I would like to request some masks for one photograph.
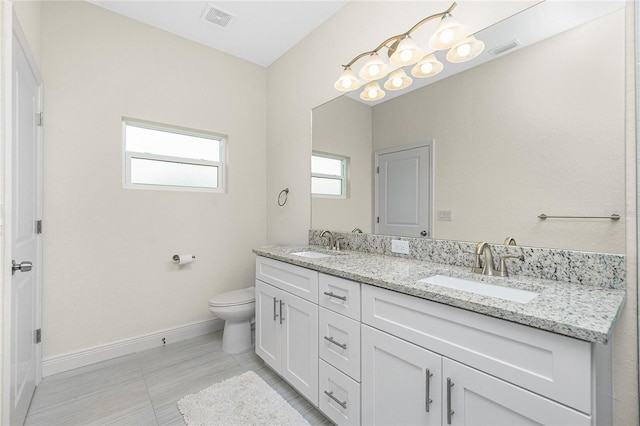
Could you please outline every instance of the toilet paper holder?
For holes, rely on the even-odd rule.
[[[180,258],[181,257],[177,254],[174,254],[172,258],[174,262],[179,262]],[[191,255],[192,259],[195,259],[196,258],[195,255]]]

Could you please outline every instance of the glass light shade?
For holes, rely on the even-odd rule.
[[[385,82],[384,87],[389,90],[399,90],[403,89],[407,87],[411,84],[413,80],[405,73],[404,69],[400,68],[390,73],[387,81]]]
[[[354,72],[350,68],[346,68],[340,75],[334,86],[337,90],[345,92],[354,91],[361,87],[361,83],[356,77]]]
[[[368,81],[377,80],[386,76],[389,72],[389,67],[376,52],[369,57],[369,58],[359,72],[359,76],[363,79]]]
[[[419,48],[411,37],[407,36],[398,43],[395,52],[390,56],[390,61],[393,65],[400,66],[405,66],[414,64],[423,57],[425,53]]]
[[[446,56],[447,60],[452,63],[460,63],[468,61],[478,56],[483,51],[485,46],[483,42],[478,40],[473,36],[469,36],[450,49]]]
[[[380,87],[377,81],[370,81],[365,87],[361,94],[360,93],[360,98],[364,100],[371,101],[382,99],[385,95],[385,93]]]
[[[438,74],[442,71],[444,67],[442,63],[436,58],[434,54],[431,54],[424,57],[412,68],[411,73],[414,77],[421,78],[426,78],[434,76]]]
[[[440,22],[435,32],[429,40],[429,46],[435,50],[444,50],[454,46],[457,44],[468,35],[468,31],[466,27],[454,20],[451,15],[447,13]]]

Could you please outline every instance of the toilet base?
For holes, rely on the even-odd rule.
[[[223,332],[222,345],[222,351],[228,354],[235,354],[249,350],[253,346],[252,341],[251,324],[251,320],[240,321],[226,320]]]

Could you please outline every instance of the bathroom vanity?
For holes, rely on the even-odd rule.
[[[469,273],[468,269],[409,259],[357,252],[326,252],[318,248],[270,247],[253,250],[258,256],[256,262],[256,353],[337,425],[412,424],[446,425],[467,424],[560,424],[583,425],[610,424],[612,415],[611,386],[610,335],[626,295],[623,290],[523,278],[492,278]],[[535,294],[526,304],[497,293],[498,297],[441,286],[423,279],[437,275]]]

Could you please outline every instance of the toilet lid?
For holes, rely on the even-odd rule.
[[[209,301],[209,306],[229,306],[246,304],[255,302],[255,287],[249,287],[243,289],[226,292],[213,297]]]

